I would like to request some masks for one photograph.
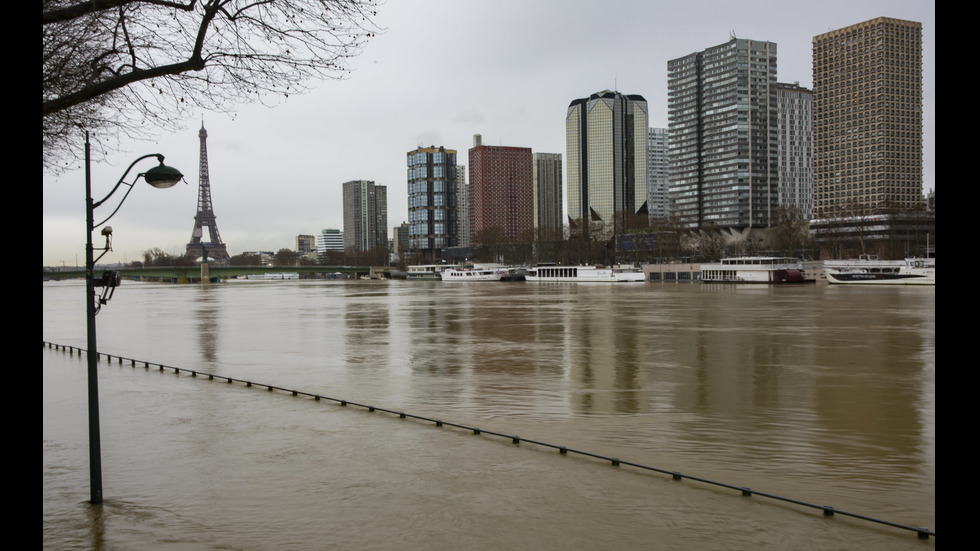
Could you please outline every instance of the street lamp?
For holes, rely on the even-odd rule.
[[[141,175],[148,184],[158,188],[168,188],[173,186],[184,176],[176,169],[163,165],[164,156],[159,154],[144,155],[134,161],[109,193],[98,202],[93,202],[91,188],[90,147],[88,132],[86,132],[85,152],[86,206],[86,268],[85,272],[87,305],[87,342],[90,476],[91,486],[91,505],[102,504],[101,446],[100,439],[97,369],[98,359],[95,318],[102,304],[107,302],[115,288],[120,282],[120,273],[105,271],[98,280],[94,276],[95,262],[111,249],[112,228],[106,225],[100,233],[107,239],[99,258],[94,258],[92,234],[95,229],[105,224],[120,208]],[[110,198],[122,185],[128,186],[127,191],[111,214],[98,224],[94,223],[94,210]],[[156,157],[160,164],[140,174],[130,184],[124,181],[132,168],[140,161],[150,157]],[[104,286],[103,296],[97,300],[95,286]]]

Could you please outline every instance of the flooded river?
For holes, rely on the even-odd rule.
[[[585,284],[299,281],[184,285],[124,282],[98,316],[99,352],[152,363],[153,367],[101,360],[99,373],[104,505],[89,506],[88,442],[85,356],[46,346],[43,351],[43,548],[55,550],[584,549],[835,549],[890,550],[935,548],[935,537],[920,539],[912,531],[699,482],[709,480],[908,526],[935,530],[935,289],[816,286],[732,286],[691,283]],[[85,348],[85,286],[79,281],[43,283],[43,340],[60,345]],[[680,480],[632,464],[688,475]],[[587,452],[566,454],[539,442]]]

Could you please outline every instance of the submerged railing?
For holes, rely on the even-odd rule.
[[[379,411],[417,420],[432,423],[438,427],[448,426],[471,431],[474,435],[486,434],[509,439],[515,444],[523,442],[557,450],[562,454],[572,453],[609,462],[613,466],[626,465],[637,468],[669,475],[675,480],[687,479],[740,492],[744,496],[760,496],[776,500],[822,511],[825,516],[841,515],[914,532],[923,540],[936,535],[933,530],[896,523],[860,514],[764,492],[756,491],[749,488],[725,483],[656,467],[645,465],[586,451],[461,424],[356,402],[339,398],[235,378],[154,363],[158,371],[172,370],[175,374],[184,373],[189,374],[193,377],[206,376],[209,380],[222,379],[229,383],[241,383],[248,387],[257,386],[266,388],[268,392],[277,391],[287,392],[294,396],[308,396],[316,401],[325,400],[333,401],[343,406],[354,406],[363,408],[371,412]],[[43,341],[43,347],[58,350],[64,350],[73,355],[77,352],[80,356],[87,351],[82,348],[63,345]],[[115,356],[119,364],[128,362],[135,368],[139,362],[146,369],[150,368],[151,362]],[[111,363],[113,356],[99,352],[99,361],[104,356],[107,362]]]

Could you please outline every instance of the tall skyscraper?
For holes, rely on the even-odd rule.
[[[650,128],[648,134],[648,152],[647,161],[648,165],[647,174],[648,179],[647,188],[647,195],[648,213],[651,219],[665,219],[669,213],[669,160],[668,151],[669,139],[668,128]]]
[[[533,213],[534,217],[533,226],[540,236],[552,239],[560,235],[563,225],[562,164],[562,156],[558,153],[533,153],[532,157],[533,167]]]
[[[813,95],[811,91],[795,84],[777,83],[778,139],[779,203],[781,207],[792,207],[805,220],[811,219],[813,212],[813,134],[812,115]]]
[[[646,214],[647,146],[649,113],[646,100],[641,95],[626,95],[606,90],[571,102],[566,113],[566,144],[568,221],[574,231],[579,231],[591,222],[602,222],[607,229],[614,229],[619,226],[623,215]]]
[[[743,232],[749,228],[764,228],[768,226],[771,213],[778,205],[776,71],[776,43],[733,38],[728,42],[668,62],[668,110],[670,150],[670,197],[672,214],[683,227],[695,229],[710,226]]]
[[[428,146],[407,152],[407,168],[409,227],[409,242],[410,252],[420,254],[422,259],[433,262],[442,258],[442,252],[445,248],[458,246],[458,227],[457,182],[456,176],[457,160],[456,151],[442,147]]]
[[[457,207],[458,237],[457,246],[462,247],[470,247],[470,229],[469,210],[470,206],[469,201],[469,187],[467,182],[465,165],[458,165],[456,171],[457,183],[456,187],[457,191]]]
[[[378,247],[387,247],[388,240],[387,205],[386,186],[376,185],[373,181],[361,180],[355,180],[343,183],[344,237],[344,248],[348,251],[370,251]]]
[[[921,23],[881,17],[816,36],[812,39],[813,55],[814,133],[814,206],[816,219],[873,214],[892,208],[903,209],[918,207],[923,200],[922,152],[922,68]]]
[[[486,236],[485,231],[500,230],[504,238],[511,242],[531,237],[533,226],[533,198],[532,153],[530,148],[522,147],[483,145],[481,136],[476,134],[473,146],[469,151],[469,188],[470,240],[472,247],[484,244]]]

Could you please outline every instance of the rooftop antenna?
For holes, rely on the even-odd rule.
[[[730,32],[730,38],[732,39],[736,39],[736,35],[734,30],[733,28]]]

